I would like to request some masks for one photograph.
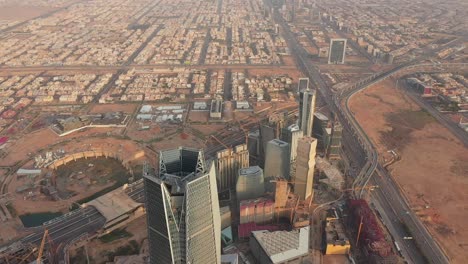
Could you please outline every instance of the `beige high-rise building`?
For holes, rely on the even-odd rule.
[[[294,185],[294,193],[304,200],[313,194],[313,182],[317,141],[315,138],[309,137],[303,137],[298,140],[296,163],[296,171],[293,179]]]
[[[217,168],[217,174],[218,190],[222,191],[235,188],[239,171],[241,169],[249,167],[249,153],[248,148],[246,144],[242,144],[237,146],[232,149],[227,149],[217,152],[217,158],[216,162]]]

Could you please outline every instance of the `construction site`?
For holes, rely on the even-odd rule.
[[[144,214],[143,203],[144,199],[142,186],[129,191],[118,187],[128,182],[134,182],[142,173],[135,167],[148,159],[154,164],[160,150],[182,145],[203,148],[206,156],[213,160],[217,171],[217,185],[221,205],[224,209],[222,215],[228,219],[223,226],[223,248],[226,253],[245,253],[247,259],[254,259],[248,244],[252,233],[262,230],[289,232],[294,232],[310,227],[317,204],[333,201],[346,191],[346,177],[337,165],[341,162],[341,125],[331,118],[317,118],[318,123],[314,125],[322,136],[315,135],[310,127],[310,135],[302,141],[299,129],[294,126],[301,114],[295,101],[252,105],[252,111],[230,111],[231,106],[223,104],[220,117],[213,117],[210,121],[208,110],[203,114],[207,116],[206,122],[192,121],[188,119],[195,111],[181,105],[165,106],[147,105],[133,106],[134,114],[128,121],[129,126],[118,130],[130,139],[115,137],[84,137],[92,131],[76,132],[77,138],[36,154],[20,167],[8,186],[9,191],[17,196],[12,203],[18,214],[31,213],[42,213],[41,208],[48,208],[52,211],[65,212],[72,206],[80,208],[41,225],[45,232],[40,235],[36,232],[17,244],[11,244],[2,255],[4,263],[18,263],[31,262],[41,257],[44,263],[58,257],[62,259],[65,251],[54,237],[59,231],[47,229],[63,221],[78,221],[80,226],[68,222],[67,228],[74,228],[90,237],[75,237],[93,243],[93,238],[119,231]],[[397,257],[391,243],[387,245],[385,231],[375,217],[369,222],[340,217],[330,222],[324,216],[316,219],[319,226],[329,223],[329,229],[321,228],[315,235],[318,241],[314,250],[326,252],[328,242],[330,255],[339,255],[346,258],[352,252],[368,263],[395,263],[385,261],[389,258]],[[362,216],[370,219],[373,212],[364,205],[350,207],[348,215],[358,219]],[[157,121],[158,116],[182,114],[181,122],[172,120]],[[94,256],[106,261],[113,261],[110,257],[95,252]],[[72,237],[64,239],[67,245],[75,244]],[[308,116],[308,122],[317,122],[313,114]],[[334,235],[327,239],[322,239],[327,232]],[[122,238],[118,244],[122,246],[127,239]],[[65,135],[64,140],[70,140],[72,135]],[[321,152],[315,151],[319,143]],[[74,247],[73,252],[80,255],[78,251]]]
[[[58,263],[58,260],[55,253],[58,248],[52,241],[49,235],[48,230],[45,230],[39,247],[35,245],[31,244],[24,244],[20,242],[15,243],[3,249],[0,253],[0,264],[17,264],[28,263],[51,264]]]
[[[60,204],[66,201],[80,202],[98,193],[104,193],[111,189],[133,180],[132,168],[129,164],[122,163],[121,157],[113,153],[108,153],[97,151],[83,152],[70,155],[65,155],[49,162],[46,166],[42,164],[49,159],[36,156],[36,163],[39,169],[21,169],[16,172],[17,176],[13,178],[9,185],[9,189],[15,192],[10,192],[14,197],[13,205],[16,211],[20,215],[26,213],[36,213],[40,210],[45,210],[37,204],[58,202],[48,209],[54,211],[56,210],[61,211],[67,208],[60,208]],[[35,204],[36,210],[30,208],[29,204]]]

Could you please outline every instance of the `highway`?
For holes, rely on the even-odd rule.
[[[67,254],[66,249],[69,244],[80,237],[87,238],[100,232],[104,226],[106,220],[96,208],[89,206],[84,208],[80,208],[45,223],[41,226],[36,228],[31,228],[32,233],[21,239],[19,241],[26,245],[31,244],[37,247],[40,245],[45,229],[49,231],[50,240],[52,241],[52,247],[56,248],[55,258],[59,260],[63,260]],[[144,186],[142,180],[138,180],[126,189],[126,193],[133,199],[138,202],[143,203],[145,198],[144,195]]]
[[[393,237],[402,247],[402,253],[406,260],[411,263],[433,263],[449,263],[445,255],[424,226],[412,212],[396,184],[385,169],[378,164],[378,155],[370,140],[356,121],[348,107],[348,101],[353,95],[375,83],[379,82],[408,67],[413,67],[409,64],[398,66],[387,72],[375,74],[359,82],[338,96],[333,96],[328,86],[323,80],[317,68],[306,59],[310,56],[297,41],[289,27],[275,8],[275,21],[282,27],[282,33],[287,41],[292,54],[295,58],[300,70],[307,75],[330,107],[338,116],[345,129],[351,137],[343,141],[349,145],[357,143],[363,149],[362,154],[358,158],[357,164],[363,164],[362,168],[357,176],[353,187],[362,187],[369,183],[380,186],[372,194],[371,199],[377,209],[382,216],[383,220]],[[30,243],[38,245],[42,237],[44,229],[48,229],[52,240],[55,245],[66,245],[76,238],[86,234],[92,235],[101,230],[105,222],[104,218],[93,206],[76,210],[65,216],[56,219],[35,230],[32,234],[22,239],[22,243]],[[137,201],[144,202],[143,183],[138,181],[129,191],[129,195]],[[224,143],[229,146],[244,142],[244,133],[237,133]],[[213,156],[216,151],[223,149],[222,145],[213,145],[206,149],[206,156]],[[102,69],[109,69],[120,70],[134,67],[131,65],[111,67],[102,67]],[[240,65],[230,66],[222,65],[227,69],[257,67],[252,64],[248,67]],[[415,240],[403,240],[403,236],[409,236],[408,229]],[[72,68],[53,67],[45,67],[49,69],[71,70]],[[363,193],[355,193],[355,197],[361,197]],[[209,65],[202,65],[201,68],[209,68]],[[80,69],[93,69],[85,66]],[[150,65],[141,68],[154,67]],[[37,67],[43,71],[44,67]]]
[[[371,182],[382,187],[375,190],[371,200],[381,207],[380,215],[384,215],[386,219],[399,219],[399,221],[389,221],[385,223],[394,240],[401,244],[402,254],[409,263],[449,263],[447,257],[420,221],[412,212],[396,184],[384,169],[378,164],[378,155],[372,143],[355,119],[348,107],[349,100],[353,95],[366,88],[389,77],[398,72],[426,59],[429,56],[424,56],[415,61],[403,65],[399,65],[389,71],[375,74],[360,81],[338,96],[333,96],[325,83],[322,79],[317,68],[307,62],[308,54],[298,42],[289,27],[276,8],[273,16],[276,23],[280,24],[284,36],[300,70],[307,75],[330,107],[337,115],[346,130],[353,135],[365,153],[365,164],[355,179],[353,188],[362,187]],[[403,237],[407,235],[408,228],[415,239],[403,241]],[[362,192],[354,192],[356,199],[362,197],[364,188]],[[266,4],[271,6],[270,2],[266,0]],[[376,170],[379,176],[375,178]]]

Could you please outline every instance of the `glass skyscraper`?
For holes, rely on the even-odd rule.
[[[160,152],[159,171],[156,176],[144,172],[150,260],[150,264],[215,263],[220,263],[221,253],[221,231],[220,214],[216,183],[216,174],[214,164],[208,169],[205,163],[203,152],[198,149],[180,148]]]

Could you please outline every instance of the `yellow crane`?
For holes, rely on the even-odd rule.
[[[45,229],[43,236],[38,253],[37,260],[36,259],[36,264],[40,264],[43,262],[41,261],[45,245],[46,239],[48,237],[48,233],[49,233],[48,229]]]
[[[360,187],[348,189],[342,190],[344,191],[364,190],[367,190],[367,194],[369,194],[369,192],[374,190],[380,186],[377,185],[372,185],[368,186]],[[361,216],[356,239],[356,248],[357,246],[360,238],[363,225],[363,217]]]

